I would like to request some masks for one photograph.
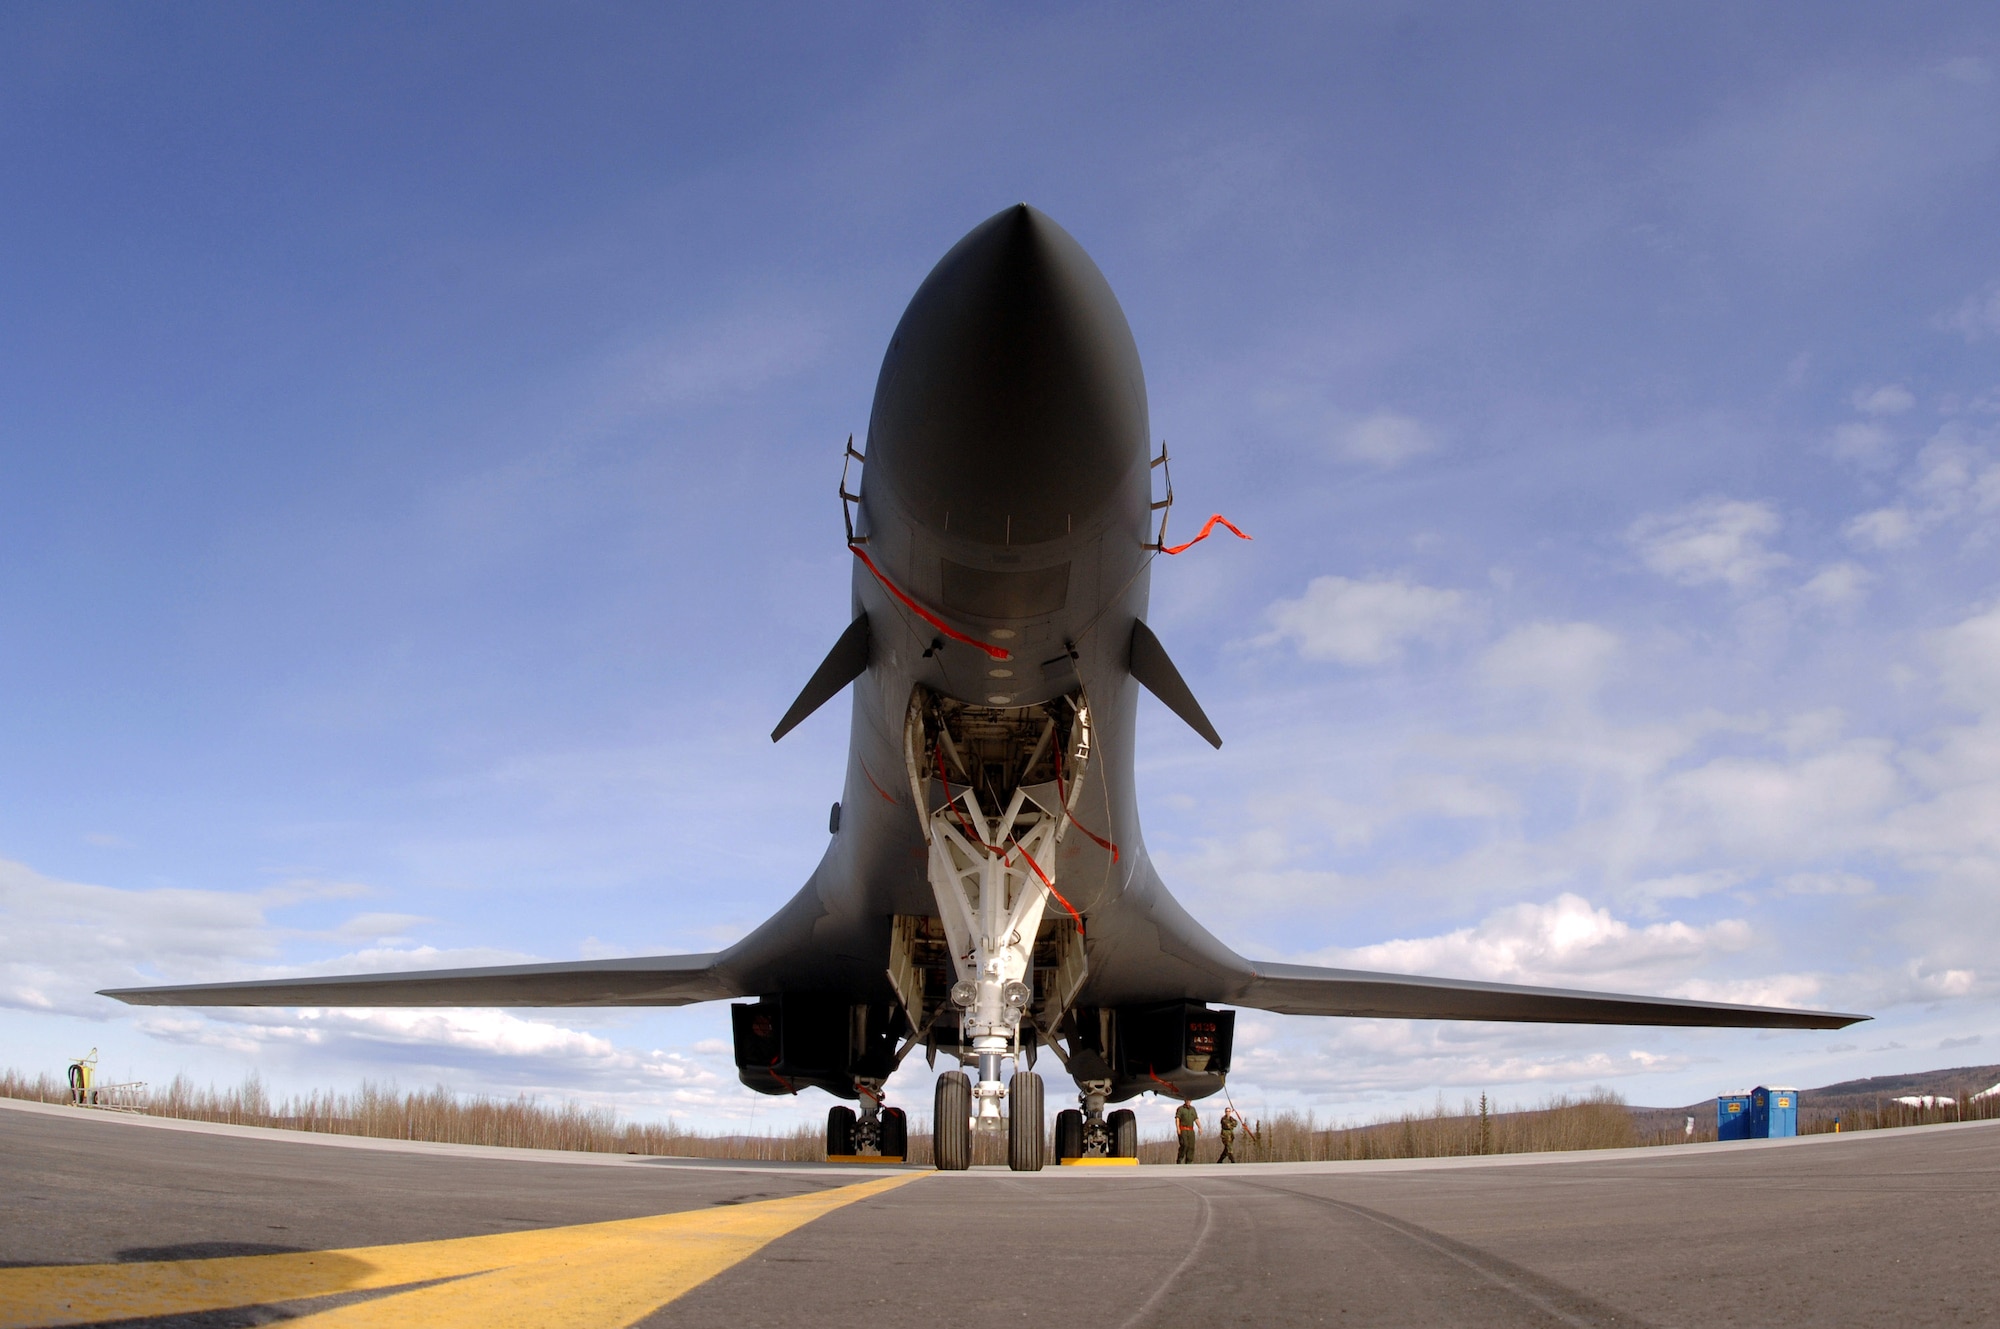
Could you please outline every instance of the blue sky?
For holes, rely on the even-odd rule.
[[[663,7],[101,7],[14,8],[0,22],[0,908],[0,1045],[18,1069],[50,1069],[95,1044],[110,1074],[233,1081],[254,1066],[278,1089],[383,1081],[576,1096],[705,1125],[807,1119],[825,1103],[759,1100],[734,1085],[723,1013],[135,1013],[89,995],[115,983],[710,949],[740,935],[795,890],[820,854],[846,729],[835,706],[774,748],[764,736],[843,624],[849,571],[833,489],[845,436],[864,433],[879,354],[916,283],[965,229],[1017,199],[1043,207],[1097,258],[1133,322],[1187,527],[1220,510],[1257,538],[1203,546],[1158,571],[1153,622],[1229,742],[1218,755],[1148,702],[1140,745],[1148,838],[1173,889],[1229,942],[1253,956],[1865,1010],[1876,1022],[1839,1035],[1510,1028],[1240,1017],[1236,1101],[1350,1117],[1490,1092],[1509,1102],[1602,1083],[1641,1103],[1684,1103],[1732,1086],[2000,1061],[2000,160],[2000,44],[1983,6],[1371,7],[893,7],[674,13]],[[920,1069],[894,1087],[927,1104]]]

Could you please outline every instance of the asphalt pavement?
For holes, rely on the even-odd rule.
[[[0,1101],[0,1326],[63,1323],[181,1326],[392,1324],[917,1327],[1065,1322],[1094,1326],[1323,1325],[1980,1325],[2000,1322],[2000,1266],[1992,1240],[2000,1212],[2000,1122],[1864,1133],[1793,1141],[1393,1163],[1058,1169],[1032,1174],[706,1162],[451,1147],[149,1121]]]

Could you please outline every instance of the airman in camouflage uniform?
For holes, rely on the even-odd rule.
[[[1190,1164],[1196,1162],[1196,1145],[1199,1120],[1198,1114],[1191,1101],[1184,1101],[1175,1114],[1179,1144],[1177,1160],[1178,1164]]]

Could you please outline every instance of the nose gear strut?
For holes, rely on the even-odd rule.
[[[1021,1056],[1021,1025],[1035,1003],[1032,952],[1051,898],[1075,913],[1056,891],[1056,850],[1070,825],[1091,755],[1090,716],[1080,694],[1030,708],[980,708],[951,702],[920,687],[913,694],[905,725],[905,762],[928,846],[927,870],[957,975],[948,999],[959,1010],[961,1058],[978,1071],[970,1090],[970,1125],[984,1132],[1010,1132],[1010,1162],[1033,1169],[1041,1165],[1040,1093],[1015,1094],[1017,1111],[1036,1120],[1012,1122],[1002,1106],[1010,1098],[1002,1063]]]

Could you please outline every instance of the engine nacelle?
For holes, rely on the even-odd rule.
[[[1143,1006],[1112,1009],[1081,1009],[1074,1012],[1068,1026],[1072,1036],[1071,1073],[1080,1080],[1111,1080],[1110,1101],[1124,1101],[1148,1090],[1186,1099],[1206,1097],[1223,1089],[1233,1052],[1234,1010],[1215,1010],[1200,1002],[1176,1001]]]
[[[856,1003],[821,993],[773,994],[751,1004],[731,1005],[735,1058],[740,1079],[747,1087],[766,1094],[790,1094],[814,1086],[846,1099],[857,1099],[856,1078],[883,1080],[894,1070],[897,1039],[909,1030],[900,1009],[888,1002]]]

